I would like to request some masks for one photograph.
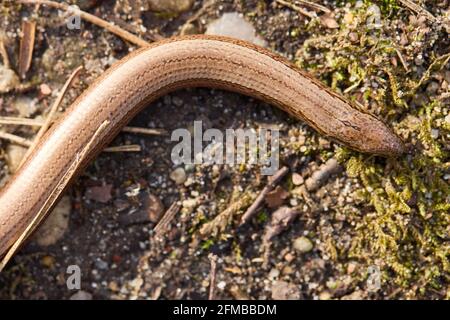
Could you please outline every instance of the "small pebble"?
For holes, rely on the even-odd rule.
[[[218,19],[209,24],[206,31],[206,34],[213,35],[218,35],[229,36],[250,42],[261,46],[265,46],[266,44],[265,40],[256,35],[256,31],[253,25],[245,20],[239,13],[235,12],[231,12],[229,13],[225,13]]]
[[[303,253],[305,253],[311,251],[313,248],[313,243],[306,237],[300,237],[294,240],[294,242],[293,247],[297,250]]]
[[[170,173],[170,179],[174,181],[177,185],[179,185],[183,184],[186,180],[187,178],[186,173],[184,169],[180,167],[176,169]]]
[[[93,297],[91,293],[81,290],[80,289],[77,293],[73,294],[70,298],[70,300],[92,300]]]
[[[293,173],[292,176],[292,180],[293,184],[297,186],[302,184],[304,183],[304,179],[301,175],[297,173]]]

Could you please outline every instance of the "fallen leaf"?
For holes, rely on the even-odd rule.
[[[88,199],[103,203],[107,203],[112,197],[111,193],[112,191],[112,184],[105,184],[107,185],[97,186],[91,187],[86,190],[85,197]]]
[[[268,193],[267,194],[265,198],[266,203],[269,208],[276,208],[283,204],[284,200],[288,198],[290,194],[280,186],[277,186],[274,190]]]

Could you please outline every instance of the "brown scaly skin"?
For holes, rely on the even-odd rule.
[[[66,112],[63,118],[49,130],[21,168],[0,193],[0,257],[16,241],[36,215],[44,208],[44,203],[51,195],[64,175],[85,146],[91,142],[92,146],[83,162],[76,167],[74,178],[108,141],[109,142],[128,121],[150,102],[173,90],[189,87],[214,87],[233,91],[255,97],[279,107],[293,116],[306,122],[322,134],[358,151],[391,157],[404,153],[404,144],[387,126],[373,116],[353,108],[350,103],[281,57],[267,50],[243,41],[222,37],[200,35],[163,40],[130,54],[114,65],[83,93]],[[107,127],[92,141],[94,134],[105,121],[109,121]]]

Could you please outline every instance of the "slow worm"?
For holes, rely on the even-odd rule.
[[[229,38],[202,35],[167,39],[138,50],[125,57],[109,69],[76,100],[57,123],[46,133],[18,171],[0,193],[0,257],[15,242],[42,209],[49,198],[85,146],[91,144],[86,157],[76,168],[75,173],[79,173],[100,150],[113,139],[122,127],[146,105],[165,94],[180,88],[193,87],[209,87],[224,89],[255,97],[278,107],[295,117],[304,121],[323,135],[361,152],[371,153],[389,157],[401,154],[405,150],[402,141],[384,124],[372,115],[357,110],[347,101],[281,57],[267,50],[242,41]],[[100,127],[106,123],[105,128],[96,136]]]

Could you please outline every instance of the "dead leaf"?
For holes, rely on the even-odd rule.
[[[111,194],[112,190],[112,184],[105,184],[107,185],[90,187],[90,188],[86,190],[85,197],[88,199],[96,201],[102,203],[107,203],[112,198]]]
[[[32,21],[22,21],[22,37],[20,42],[19,59],[19,76],[23,79],[25,78],[26,74],[29,69],[31,65],[32,58],[35,39],[36,22]]]
[[[272,191],[271,191],[266,195],[265,199],[266,203],[269,208],[276,208],[283,204],[285,199],[286,200],[289,196],[290,194],[280,186],[278,186]]]

